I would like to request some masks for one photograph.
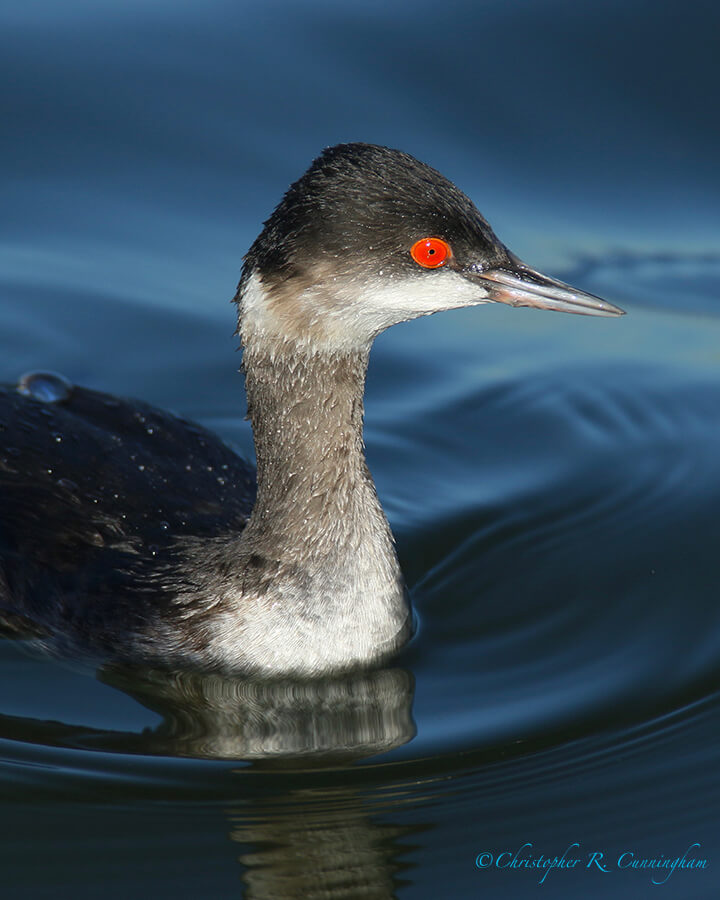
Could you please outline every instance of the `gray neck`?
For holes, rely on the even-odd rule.
[[[249,412],[254,432],[258,471],[258,495],[245,535],[254,548],[283,561],[293,560],[310,567],[332,560],[334,564],[342,561],[352,569],[360,540],[370,538],[394,570],[398,566],[390,532],[365,461],[363,449],[363,397],[368,351],[338,354],[325,352],[311,353],[293,347],[291,352],[269,353],[246,348],[244,361]]]
[[[259,649],[266,637],[271,655],[280,644],[285,658],[291,641],[298,660],[288,668],[317,672],[381,659],[404,643],[410,632],[410,614],[392,536],[364,458],[362,433],[364,384],[369,352],[313,352],[286,342],[267,350],[246,339],[244,363],[249,411],[254,431],[258,470],[258,492],[255,506],[237,548],[241,580],[238,606],[250,644]]]

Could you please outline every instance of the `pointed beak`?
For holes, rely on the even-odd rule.
[[[496,268],[468,275],[473,281],[477,281],[489,292],[489,300],[515,306],[526,306],[585,315],[602,316],[617,316],[624,315],[624,310],[591,294],[576,289],[560,281],[544,275],[530,268],[523,263],[513,260],[512,268]]]

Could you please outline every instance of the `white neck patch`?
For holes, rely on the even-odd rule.
[[[240,328],[244,343],[249,340],[268,343],[292,341],[310,351],[355,351],[367,348],[377,335],[394,324],[445,310],[491,302],[487,290],[449,269],[429,273],[427,277],[382,278],[362,283],[334,280],[319,282],[294,295],[286,291],[282,296],[269,290],[255,271],[247,281],[240,302]]]

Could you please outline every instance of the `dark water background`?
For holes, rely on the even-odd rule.
[[[420,619],[420,632],[397,666],[377,682],[334,686],[302,707],[313,722],[365,747],[365,758],[291,761],[270,724],[260,738],[239,726],[250,701],[271,711],[289,702],[285,688],[260,702],[246,685],[204,683],[151,688],[33,657],[11,642],[0,643],[0,852],[3,897],[535,897],[716,898],[720,869],[720,150],[717,6],[703,2],[435,2],[289,3],[11,0],[0,7],[2,214],[0,218],[0,381],[37,367],[58,370],[77,383],[149,401],[195,418],[251,454],[230,306],[242,255],[281,193],[323,146],[350,139],[401,147],[442,170],[473,198],[505,242],[530,263],[628,309],[625,320],[600,320],[502,308],[457,311],[399,327],[379,338],[370,364],[366,433],[369,461],[397,540]],[[529,843],[522,855],[576,856],[576,868],[550,871],[475,866],[477,854],[514,852]],[[617,857],[676,858],[693,845],[707,867],[669,875],[619,870]],[[608,872],[586,863],[600,851]]]

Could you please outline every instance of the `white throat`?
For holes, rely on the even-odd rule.
[[[269,290],[255,271],[245,284],[240,303],[240,328],[244,343],[259,342],[270,348],[290,341],[306,351],[353,352],[368,350],[375,337],[392,325],[445,310],[490,302],[488,291],[448,268],[409,277],[380,277],[359,282],[352,280],[334,278],[330,272],[317,274],[317,279],[293,292],[285,285]]]

